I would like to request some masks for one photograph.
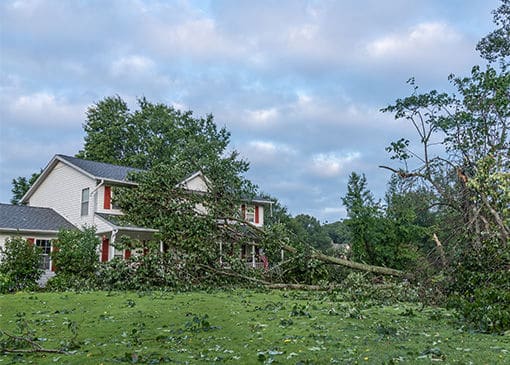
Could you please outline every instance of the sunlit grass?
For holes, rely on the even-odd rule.
[[[427,308],[421,312],[416,304],[402,304],[387,306],[337,301],[334,296],[321,293],[237,290],[231,291],[176,293],[93,292],[79,293],[24,293],[0,296],[0,328],[16,334],[16,320],[25,320],[35,331],[40,344],[47,348],[61,348],[73,337],[72,326],[76,324],[78,348],[71,348],[69,354],[0,355],[0,363],[22,362],[39,364],[70,363],[82,364],[135,363],[208,363],[255,364],[259,363],[316,364],[338,363],[342,364],[425,363],[436,361],[447,363],[499,364],[510,363],[510,337],[468,333],[459,330],[450,312],[441,309]]]

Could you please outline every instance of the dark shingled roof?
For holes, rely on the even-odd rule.
[[[57,155],[57,156],[81,169],[99,179],[113,180],[120,181],[127,181],[127,177],[130,172],[139,172],[144,171],[139,169],[130,167],[115,165],[107,163],[92,161],[81,159],[74,157],[62,155]]]
[[[0,229],[12,229],[21,231],[26,230],[57,231],[61,229],[78,229],[63,217],[50,208],[35,207],[20,205],[12,205],[0,203]]]

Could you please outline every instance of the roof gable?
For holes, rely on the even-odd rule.
[[[76,227],[52,209],[51,208],[33,207],[29,206],[4,204],[0,203],[0,230],[39,231],[58,231],[61,229],[78,229]]]
[[[200,171],[197,171],[187,177],[175,186],[187,189],[192,191],[203,192],[207,192],[211,183],[209,179]]]

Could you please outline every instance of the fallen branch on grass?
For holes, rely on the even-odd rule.
[[[294,283],[272,283],[264,280],[258,279],[244,275],[231,271],[219,270],[209,266],[205,265],[198,265],[204,269],[219,275],[234,277],[253,282],[264,286],[270,289],[283,289],[298,290],[321,291],[329,291],[341,287],[340,285],[329,285],[325,286]]]
[[[19,336],[13,335],[3,330],[0,330],[0,335],[4,335],[10,339],[21,342],[25,342],[29,344],[33,348],[29,349],[13,349],[4,347],[0,348],[0,352],[5,353],[51,353],[68,354],[67,352],[61,349],[52,349],[44,348],[30,338]]]

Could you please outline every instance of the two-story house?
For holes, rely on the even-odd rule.
[[[13,207],[5,204],[0,205],[0,246],[4,243],[6,237],[16,231],[29,240],[44,240],[45,252],[52,252],[51,242],[60,228],[67,228],[93,226],[101,240],[101,245],[98,249],[100,261],[108,261],[116,257],[130,258],[131,253],[128,249],[121,251],[114,247],[115,239],[125,236],[142,241],[151,239],[157,230],[149,228],[122,224],[119,218],[123,213],[116,206],[112,188],[116,186],[133,187],[137,184],[129,180],[130,173],[142,172],[139,169],[99,162],[91,161],[63,155],[55,155],[42,172],[38,179],[22,198],[21,202],[27,206],[17,208],[30,212],[32,218],[24,223],[19,210],[12,214],[8,212]],[[242,204],[241,208],[244,219],[257,226],[264,226],[264,207],[270,206],[272,202],[262,199],[253,199]],[[196,172],[184,180],[178,185],[193,192],[207,192],[208,180],[201,172]],[[38,230],[39,226],[30,227],[31,222],[34,223],[42,212],[54,218],[44,218],[52,222],[51,229]],[[13,219],[9,222],[1,220],[3,215],[12,215]],[[255,252],[253,248],[251,261],[255,267]],[[44,269],[51,270],[51,264],[49,260]]]

